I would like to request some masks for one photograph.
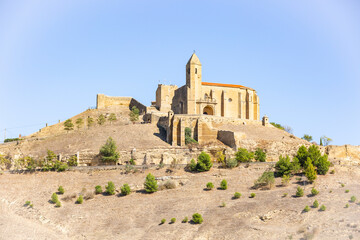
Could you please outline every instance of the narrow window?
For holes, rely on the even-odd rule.
[[[195,74],[197,74],[197,68],[195,68]]]

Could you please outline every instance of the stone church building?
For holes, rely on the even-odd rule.
[[[201,114],[244,119],[253,120],[260,120],[259,103],[259,98],[254,89],[240,85],[217,83],[202,82],[202,66],[198,57],[194,53],[189,60],[186,66],[186,85],[179,88],[173,85],[165,85],[159,84],[156,93],[156,101],[152,104],[161,112],[167,112],[172,110],[174,114]]]

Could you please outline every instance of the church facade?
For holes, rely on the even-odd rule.
[[[260,120],[259,97],[254,89],[240,85],[218,83],[202,82],[202,66],[200,61],[194,52],[186,66],[186,85],[179,88],[174,85],[165,85],[159,84],[156,93],[156,101],[152,104],[159,112],[167,112],[171,111],[175,114],[200,115],[211,115],[221,117],[226,117],[251,120]]]

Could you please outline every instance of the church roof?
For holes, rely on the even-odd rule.
[[[242,88],[247,89],[254,90],[254,89],[240,85],[228,84],[218,83],[202,82],[202,85],[209,86],[227,87],[236,88]]]
[[[189,60],[187,64],[192,63],[200,64],[201,65],[200,61],[196,54],[194,53],[193,53]]]

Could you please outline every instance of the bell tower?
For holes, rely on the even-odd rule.
[[[201,114],[197,112],[196,100],[200,98],[201,90],[201,84],[202,66],[199,59],[196,55],[197,54],[193,53],[186,66],[186,75],[187,97],[187,107],[186,105],[187,114]]]

